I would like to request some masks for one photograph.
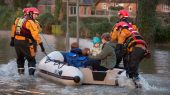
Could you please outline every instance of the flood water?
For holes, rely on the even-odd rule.
[[[119,87],[100,85],[83,85],[74,87],[70,86],[64,86],[60,84],[54,83],[51,81],[44,79],[36,74],[35,78],[32,78],[28,76],[27,67],[24,76],[19,76],[17,73],[16,61],[16,57],[14,48],[10,47],[9,44],[10,38],[9,31],[0,31],[0,95],[170,95],[170,46],[168,47],[160,45],[155,46],[151,49],[152,51],[152,58],[143,60],[140,66],[140,72],[142,77],[143,85],[142,83],[143,87],[142,89],[130,89],[127,87]],[[47,53],[49,53],[55,50],[65,50],[65,42],[63,38],[61,37],[55,37],[51,35],[42,35],[42,37],[45,47]],[[38,52],[36,58],[37,60],[37,64],[45,55],[41,52],[39,46],[38,48]],[[88,40],[80,40],[80,46],[82,47],[89,46],[91,45]],[[75,40],[77,39],[71,39],[71,41]],[[25,66],[26,68],[27,66],[27,61]]]

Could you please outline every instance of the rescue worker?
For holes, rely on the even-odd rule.
[[[148,50],[147,49],[147,45],[143,38],[139,33],[137,30],[139,30],[135,27],[136,26],[131,24],[128,20],[129,15],[127,11],[125,10],[120,10],[118,13],[120,20],[113,28],[111,34],[112,41],[117,41],[116,49],[117,59],[117,65],[119,64],[123,57],[123,63],[125,68],[127,72],[127,76],[135,81],[139,80],[138,72],[139,64],[141,61],[145,56],[145,55],[149,54]]]
[[[40,33],[42,31],[42,27],[39,22],[35,19],[34,20]],[[35,7],[30,7],[30,9],[35,9]],[[29,10],[29,9],[28,8],[28,10]]]
[[[117,59],[116,63],[115,68],[121,68],[119,65],[123,58],[123,61],[124,69],[128,69],[126,67],[128,66],[126,66],[128,61],[128,57],[126,53],[128,52],[123,52],[123,50],[120,56],[119,51],[120,50],[116,48],[115,51]],[[129,21],[129,13],[125,10],[120,10],[118,13],[119,20],[118,23],[123,21],[124,22],[128,23],[131,27],[132,25],[132,27],[135,31],[139,31],[138,30],[137,26],[133,24],[130,22]],[[117,30],[114,26],[111,33],[112,39],[111,40],[112,42],[117,41],[117,36],[114,35],[118,35],[117,34],[115,34],[119,32],[115,32],[114,31],[118,31]],[[114,34],[112,36],[113,31],[114,32]]]
[[[37,25],[35,21],[39,14],[39,10],[37,8],[31,7],[32,8],[27,8],[23,10],[24,12],[24,16],[16,19],[14,24],[12,26],[11,39],[11,43],[10,45],[15,47],[15,48],[17,55],[17,61],[18,73],[20,74],[24,74],[24,68],[25,58],[28,62],[29,75],[34,75],[36,64],[35,56],[36,54],[36,47],[39,43],[42,52],[45,52],[45,50],[39,34],[39,30]]]

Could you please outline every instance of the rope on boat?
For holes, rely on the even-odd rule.
[[[58,65],[59,70],[61,68],[66,64],[68,63],[64,62],[63,62],[59,60],[52,59],[48,56],[46,52],[43,53],[47,56],[47,58],[45,62],[46,63],[50,62],[54,62],[54,65]]]

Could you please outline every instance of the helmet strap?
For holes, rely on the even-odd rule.
[[[33,12],[29,12],[29,16],[32,20],[33,18]]]

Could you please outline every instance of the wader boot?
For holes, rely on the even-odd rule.
[[[35,57],[32,57],[28,58],[28,65],[29,75],[35,76],[34,75],[36,67],[36,62]]]
[[[18,68],[18,74],[20,75],[24,74],[24,68]]]
[[[142,83],[141,85],[140,78],[137,76],[132,78],[136,88],[142,88]]]
[[[30,75],[34,76],[35,70],[35,68],[29,68],[29,75]]]

